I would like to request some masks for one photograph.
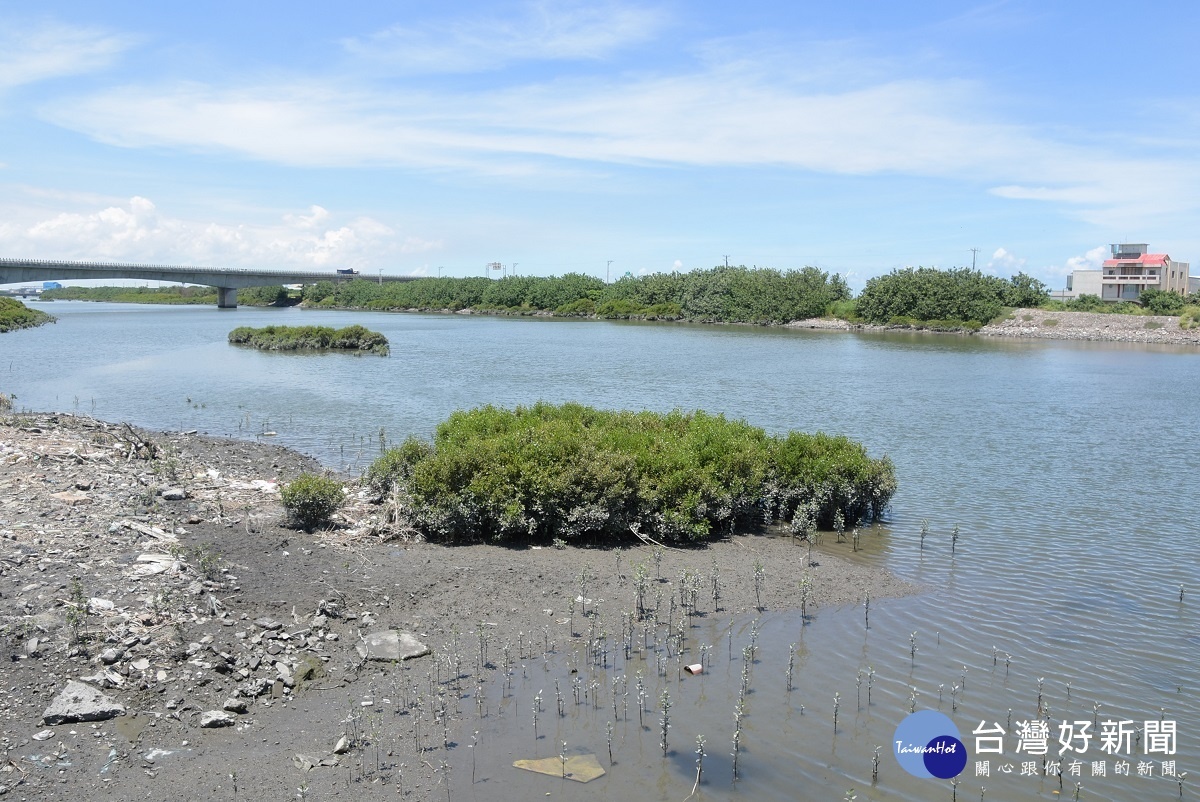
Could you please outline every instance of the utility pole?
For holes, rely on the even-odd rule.
[[[728,268],[729,266],[729,255],[725,254],[727,255],[723,255],[724,257],[725,263],[725,267]]]
[[[513,275],[517,275],[517,267],[519,263],[514,262],[512,265]]]
[[[606,270],[606,284],[610,282],[610,277],[611,265],[614,260],[608,260]]]
[[[438,266],[437,271],[438,269],[438,276],[440,279],[443,268],[443,266]]]
[[[976,256],[979,250],[980,249],[976,247],[974,247],[969,250],[973,253],[972,260],[972,270],[974,271],[976,268]]]

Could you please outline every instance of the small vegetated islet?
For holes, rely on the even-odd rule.
[[[340,329],[321,326],[269,326],[260,328],[238,327],[229,333],[228,340],[231,344],[251,346],[260,350],[279,351],[310,350],[342,350],[386,355],[390,353],[390,346],[385,336],[359,325],[353,325]]]
[[[842,436],[794,432],[774,437],[747,423],[701,412],[604,411],[573,403],[558,405],[540,403],[511,410],[488,406],[454,413],[437,428],[433,443],[413,437],[386,452],[369,468],[366,479],[378,494],[393,498],[397,523],[427,539],[445,542],[622,543],[641,535],[674,542],[698,542],[802,515],[829,527],[839,512],[845,522],[855,524],[880,516],[897,488],[892,462],[886,457],[872,459],[861,444]]]
[[[18,329],[35,327],[55,321],[54,317],[39,310],[30,309],[18,300],[12,298],[0,297],[0,333]]]

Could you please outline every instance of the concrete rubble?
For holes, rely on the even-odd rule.
[[[94,721],[98,763],[108,776],[120,774],[123,762],[139,766],[139,756],[115,730],[143,745],[154,731],[177,733],[159,749],[143,749],[140,764],[153,777],[167,754],[186,754],[202,731],[255,729],[260,706],[286,705],[307,685],[328,679],[332,660],[341,676],[364,661],[352,649],[371,614],[344,610],[336,592],[303,610],[281,599],[272,610],[245,606],[237,567],[191,536],[193,527],[286,542],[292,531],[280,529],[279,479],[272,475],[228,475],[210,465],[174,455],[175,445],[164,435],[145,436],[130,428],[72,416],[0,418],[0,640],[8,668],[0,712],[0,743],[17,759],[23,745],[28,759],[44,767],[83,765],[64,748],[32,750],[33,745],[80,737],[68,725]],[[416,638],[386,632],[371,639],[370,659],[399,660],[430,653]],[[13,771],[0,782],[7,790],[51,776]],[[310,467],[302,456],[292,454],[292,475]],[[332,765],[337,762],[318,756],[305,765]]]
[[[43,713],[43,722],[50,725],[89,721],[103,721],[125,713],[125,707],[91,686],[72,679]]]

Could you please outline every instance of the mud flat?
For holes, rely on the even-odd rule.
[[[394,540],[381,533],[382,508],[347,477],[348,501],[333,530],[309,534],[284,528],[277,487],[304,471],[320,470],[313,460],[281,447],[187,434],[151,433],[79,416],[33,414],[0,418],[0,640],[5,650],[0,717],[7,760],[0,768],[0,793],[10,799],[127,799],[444,798],[443,761],[455,764],[454,794],[469,786],[469,721],[498,675],[518,663],[549,660],[589,643],[597,622],[614,634],[634,608],[640,573],[648,619],[638,624],[638,645],[669,631],[684,575],[699,588],[691,615],[729,617],[760,609],[763,616],[800,606],[797,579],[807,570],[813,586],[807,604],[830,606],[910,593],[917,590],[873,565],[814,551],[785,538],[746,534],[688,551],[642,545],[616,550],[442,546]],[[408,634],[432,653],[397,662],[388,642],[391,631]],[[70,682],[83,683],[100,698],[88,700],[64,692]],[[718,599],[711,594],[712,574],[719,575]]]

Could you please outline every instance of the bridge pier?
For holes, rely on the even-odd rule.
[[[237,288],[233,287],[217,287],[218,293],[218,309],[237,309]]]

